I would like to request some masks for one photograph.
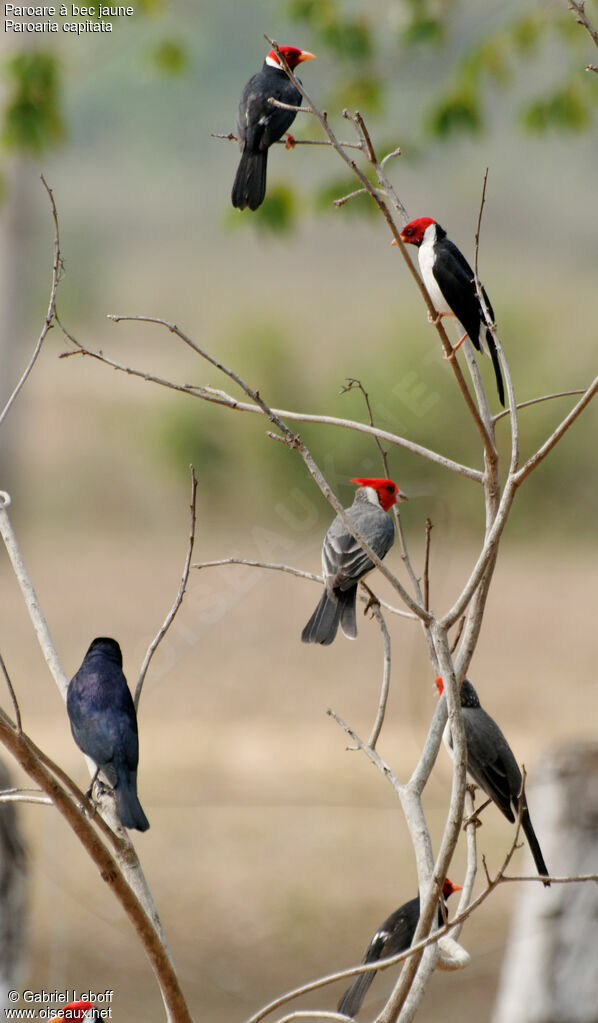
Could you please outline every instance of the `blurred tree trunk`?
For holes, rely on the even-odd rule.
[[[19,827],[16,803],[2,803],[0,807],[0,1011],[13,1004],[8,1001],[7,994],[10,989],[16,987],[22,963],[26,925],[26,885],[27,875],[25,845]],[[0,789],[10,788],[12,783],[8,768],[0,760]]]
[[[496,1002],[492,1023],[598,1023],[598,884],[590,882],[576,885],[554,885],[548,890],[537,884],[525,884],[520,889]],[[551,873],[562,877],[598,873],[598,742],[563,746],[547,752],[537,773],[543,783],[533,791],[534,821]]]

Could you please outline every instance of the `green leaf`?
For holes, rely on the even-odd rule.
[[[256,211],[239,211],[230,209],[226,218],[227,224],[233,228],[239,228],[250,224],[262,232],[280,235],[290,232],[296,226],[297,214],[297,206],[293,190],[285,185],[269,184],[264,202]]]
[[[378,113],[382,107],[383,89],[380,80],[372,75],[363,75],[345,78],[339,82],[338,86],[334,92],[331,105],[338,106],[353,111],[357,109],[365,113]]]
[[[187,51],[183,45],[178,41],[173,39],[163,41],[153,48],[151,55],[151,61],[155,68],[160,72],[167,75],[176,76],[182,74],[187,68],[189,64],[189,56]]]
[[[60,111],[58,62],[54,55],[43,51],[23,51],[7,61],[8,93],[2,128],[2,141],[9,148],[26,153],[38,155],[45,150],[57,145],[63,140],[65,133],[64,125]]]
[[[477,95],[473,90],[453,93],[433,108],[427,119],[427,129],[430,134],[439,138],[445,138],[459,133],[476,134],[482,130],[483,124]]]
[[[537,100],[524,109],[522,116],[522,120],[526,129],[535,134],[542,134],[552,129],[563,130],[571,132],[580,132],[592,122],[584,97],[575,84],[567,84],[551,95]]]
[[[403,45],[407,46],[430,45],[439,45],[443,43],[445,39],[445,29],[441,20],[433,17],[426,17],[416,12],[412,21],[400,32],[400,40]]]
[[[372,42],[370,29],[365,19],[339,21],[331,21],[321,28],[322,41],[342,59],[362,61],[370,57],[372,53]]]

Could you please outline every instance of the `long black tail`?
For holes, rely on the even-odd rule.
[[[377,971],[372,971],[358,975],[344,993],[338,1004],[337,1011],[349,1017],[355,1017],[359,1011],[363,1003],[364,999]]]
[[[246,149],[242,153],[233,185],[231,197],[233,206],[242,210],[248,207],[252,210],[256,210],[264,201],[266,188],[267,150],[256,152],[251,152]]]
[[[530,850],[532,854],[539,876],[549,876],[549,872],[546,866],[539,843],[532,825],[527,805],[524,805],[522,813],[521,822],[522,828],[527,839]],[[543,881],[546,887],[550,886],[550,881]]]
[[[495,373],[498,393],[500,402],[503,407],[505,406],[504,384],[498,354],[495,343],[490,331],[487,331],[486,338],[488,348],[492,361]]]
[[[118,785],[114,788],[117,804],[118,816],[123,827],[145,831],[150,827],[149,822],[142,808],[136,792],[136,772],[128,772],[128,778],[120,779]]]

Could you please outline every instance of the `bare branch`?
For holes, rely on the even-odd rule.
[[[306,446],[299,436],[293,433],[277,413],[265,403],[259,392],[253,389],[235,372],[225,366],[204,350],[173,323],[156,317],[109,315],[114,322],[131,321],[153,323],[167,328],[204,359],[231,379],[257,404],[263,413],[279,430],[285,443],[292,449],[297,451],[303,460],[309,472],[324,496],[332,506],[349,531],[369,558],[400,595],[404,603],[425,623],[431,617],[411,596],[347,517],[347,513],[336,497]]]
[[[300,139],[294,138],[293,148],[300,145],[331,147],[331,143],[329,139]],[[214,138],[238,142],[238,138],[233,132],[223,133],[210,132],[210,136]],[[297,108],[278,102],[271,97],[270,101],[273,105],[278,106],[284,109],[296,110],[303,113],[313,113],[302,106]],[[362,149],[361,145],[354,143],[342,141],[338,143],[344,148],[348,148],[358,150]],[[287,142],[282,138],[273,143],[275,145],[281,145],[287,148]],[[388,156],[400,155],[396,152]]]
[[[192,568],[199,569],[229,565],[243,565],[271,570],[279,571],[322,584],[323,580],[322,576],[284,564],[264,562],[263,561],[233,557],[191,564]],[[393,614],[416,622],[418,617],[409,612],[402,611],[384,600],[376,597],[377,603]],[[369,598],[362,593],[360,588],[358,595],[362,601],[368,602]],[[362,581],[362,586],[367,592],[371,593],[368,587]]]
[[[11,408],[29,376],[36,362],[47,334],[52,329],[55,313],[56,294],[63,267],[60,249],[58,217],[52,191],[47,184],[43,175],[39,175],[50,200],[55,232],[54,239],[54,254],[52,270],[52,278],[49,303],[43,326],[29,363],[8,400],[0,415],[0,428]]]
[[[77,355],[88,356],[116,370],[214,404],[222,405],[236,411],[263,414],[263,409],[258,405],[241,402],[220,389],[192,384],[178,384],[117,362],[107,357],[101,352],[86,348],[70,334],[57,317],[57,321],[66,337],[76,346],[76,350],[62,353],[60,358],[67,358]],[[482,483],[484,478],[483,473],[454,461],[432,450],[384,430],[371,427],[366,424],[335,417],[294,412],[290,410],[273,408],[272,412],[282,419],[294,421],[334,426],[353,430],[373,436],[399,446],[476,482]],[[131,317],[113,317],[114,321],[139,319],[145,322],[160,324],[170,329],[168,321],[153,318]]]
[[[367,744],[369,748],[374,749],[380,734],[384,720],[389,693],[391,672],[391,649],[390,636],[378,601],[375,597],[371,607],[381,631],[383,642],[383,675],[380,693],[379,704],[375,721]]]
[[[0,739],[27,773],[51,799],[61,814],[66,820],[96,866],[102,878],[111,888],[138,934],[158,978],[170,1019],[174,1023],[192,1023],[191,1018],[170,959],[163,943],[150,916],[127,881],[116,857],[105,847],[92,824],[81,814],[78,807],[71,797],[35,754],[35,745],[24,732],[19,732],[8,723],[4,716],[0,715]]]
[[[538,404],[542,402],[558,398],[585,394],[585,389],[577,389],[573,390],[560,392],[539,397],[522,402],[516,404],[517,410],[534,405]],[[511,412],[510,408],[501,411],[492,418],[495,423],[505,417],[510,416]]]
[[[135,709],[138,707],[142,689],[149,665],[156,650],[175,618],[184,598],[190,571],[195,538],[197,481],[193,466],[191,466],[191,491],[190,514],[190,529],[187,553],[178,592],[174,602],[163,624],[149,646],[144,659],[135,691],[134,698]]]
[[[53,806],[53,800],[40,789],[24,789],[12,788],[0,791],[0,803],[20,802]]]
[[[585,12],[585,0],[569,0],[569,9],[574,15],[577,23],[584,27],[592,39],[595,45],[598,47],[598,30],[594,29]],[[590,66],[592,70],[596,70],[594,67]]]
[[[429,598],[429,565],[430,557],[431,535],[433,525],[430,518],[426,518],[425,528],[426,527],[425,553],[424,564],[423,584],[424,600],[424,607],[428,610],[430,609]]]
[[[517,488],[524,480],[544,459],[563,436],[596,394],[598,390],[598,377],[596,377],[583,396],[548,439],[538,450],[519,470],[513,477],[514,484]]]
[[[17,731],[20,733],[22,730],[22,725],[21,714],[19,705],[14,688],[7,670],[1,652],[0,655],[0,667],[8,688],[14,711]]]
[[[372,747],[363,741],[337,713],[329,707],[326,713],[336,721],[340,726],[349,736],[357,748],[363,751],[366,756],[377,769],[390,783],[397,794],[401,794],[403,788],[394,773],[389,766]]]

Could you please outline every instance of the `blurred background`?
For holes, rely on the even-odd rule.
[[[519,400],[586,386],[596,372],[596,78],[583,69],[597,54],[565,3],[358,2],[166,0],[138,5],[107,34],[2,35],[2,407],[27,363],[48,309],[54,231],[42,171],[57,201],[65,271],[56,302],[62,322],[83,343],[116,360],[169,379],[237,390],[161,327],[110,322],[108,314],[142,314],[170,319],[278,407],[366,420],[362,395],[341,392],[349,376],[363,381],[378,425],[479,467],[480,447],[423,307],[382,222],[361,197],[337,210],[330,201],[356,187],[334,153],[323,147],[273,148],[269,160],[267,201],[256,215],[229,207],[238,147],[210,134],[232,132],[241,89],[268,52],[263,34],[316,52],[301,77],[342,138],[352,140],[341,109],[362,110],[380,154],[402,147],[388,172],[410,216],[433,215],[472,260],[483,175],[489,169],[479,268],[491,298]],[[366,738],[377,708],[383,654],[375,623],[363,618],[355,645],[340,637],[331,649],[303,647],[298,638],[319,594],[312,583],[254,568],[194,569],[185,603],[151,667],[140,707],[140,797],[152,826],[136,843],[194,1018],[241,1021],[283,990],[358,961],[370,935],[387,914],[417,892],[416,872],[406,826],[391,790],[325,714],[330,705]],[[235,555],[320,570],[321,540],[332,514],[295,453],[269,439],[262,419],[200,403],[80,357],[58,359],[70,346],[53,328],[27,384],[1,429],[2,488],[12,493],[11,518],[65,670],[72,676],[94,635],[113,635],[121,642],[130,686],[179,586],[189,527],[190,462],[199,476],[196,562]],[[596,411],[591,407],[518,494],[503,541],[471,678],[537,787],[543,779],[533,766],[556,744],[595,737]],[[21,810],[30,874],[27,947],[20,987],[113,991],[115,1020],[162,1019],[161,998],[129,924],[55,811],[31,805]],[[474,565],[483,535],[483,502],[476,485],[393,447],[390,473],[411,499],[400,511],[416,572],[422,572],[426,517],[432,520],[431,603],[439,613],[452,604]],[[3,553],[1,649],[30,735],[84,787],[85,769]],[[516,889],[503,885],[469,923],[461,938],[473,957],[468,970],[434,977],[417,1019],[457,1021],[465,1005],[477,1021],[490,1020]],[[415,765],[437,697],[419,628],[392,618],[393,679],[380,751],[403,780]],[[301,434],[344,504],[352,500],[351,476],[382,474],[377,447],[361,434],[305,425]],[[576,400],[565,397],[521,411],[522,456],[538,447]],[[425,794],[433,840],[440,841],[450,785],[450,765],[443,750]],[[478,836],[491,870],[501,863],[513,833],[492,807]],[[332,1010],[342,989],[339,984],[298,1003]],[[322,137],[314,122],[300,114],[292,130],[297,137]],[[375,1011],[393,979],[378,976],[367,1003]],[[480,367],[496,412],[492,367],[484,358]],[[464,853],[459,848],[450,877],[462,880]],[[502,453],[508,450],[507,421],[496,427]],[[388,565],[404,577],[396,547]],[[531,869],[525,852],[516,869]]]

